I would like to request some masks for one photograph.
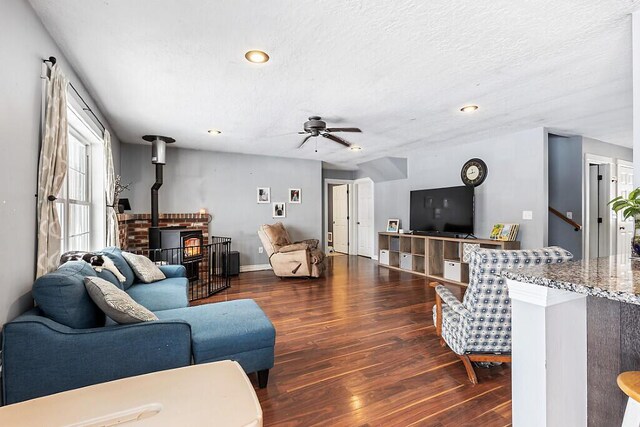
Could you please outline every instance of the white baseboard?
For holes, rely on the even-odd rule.
[[[259,264],[257,265],[244,265],[240,266],[240,272],[262,271],[263,270],[271,270],[272,268],[270,264]]]

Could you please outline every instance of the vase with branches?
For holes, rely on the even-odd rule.
[[[126,190],[130,190],[130,185],[133,183],[123,184],[122,183],[120,175],[116,175],[115,179],[114,192],[114,202],[113,207],[116,211],[116,213],[121,213],[119,205],[120,194]]]
[[[612,210],[623,217],[624,221],[630,218],[634,218],[634,234],[631,243],[632,255],[635,257],[640,257],[640,187],[633,190],[625,197],[619,196],[611,200],[609,204]]]

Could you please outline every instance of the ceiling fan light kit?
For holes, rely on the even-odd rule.
[[[354,145],[348,141],[331,133],[337,132],[356,132],[358,133],[363,132],[358,128],[353,127],[337,128],[327,128],[326,123],[322,120],[320,116],[311,116],[308,121],[304,123],[303,127],[304,131],[298,133],[303,134],[307,134],[301,143],[297,148],[302,148],[304,145],[310,138],[320,136],[329,139],[342,145],[348,148],[354,147]],[[361,148],[358,148],[353,151],[359,150]]]

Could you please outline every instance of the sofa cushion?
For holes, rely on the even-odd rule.
[[[188,279],[184,277],[176,277],[174,278],[169,278],[150,284],[139,283],[133,285],[125,291],[137,302],[152,311],[166,310],[180,308],[188,306]]]
[[[84,278],[97,276],[89,264],[83,261],[72,261],[64,264],[57,270],[42,276],[36,280],[32,288],[32,295],[37,305],[47,317],[59,323],[75,329],[92,328],[104,325],[105,318],[103,313],[93,302],[85,289]]]
[[[121,254],[127,262],[134,272],[139,281],[146,283],[150,283],[165,279],[166,277],[162,271],[158,267],[155,263],[145,256],[123,251]]]
[[[133,271],[122,255],[121,249],[116,247],[108,247],[99,252],[108,256],[114,263],[117,269],[124,275],[126,279],[123,285],[123,289],[127,290],[135,281],[135,275]]]
[[[275,329],[270,320],[254,300],[244,299],[171,310],[161,311],[154,313],[162,320],[182,320],[187,322],[191,325],[192,337],[192,350],[195,363],[204,363],[216,360],[220,360],[228,356],[241,354],[261,349],[270,349],[272,363],[273,348],[275,344]],[[260,369],[269,369],[269,365]]]
[[[144,307],[133,300],[127,293],[108,281],[97,277],[85,277],[84,281],[87,292],[96,305],[111,319],[120,324],[126,324],[139,323],[148,321],[159,320],[154,314]]]

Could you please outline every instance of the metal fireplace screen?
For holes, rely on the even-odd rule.
[[[175,248],[147,249],[135,251],[135,253],[147,256],[158,264],[164,265],[181,264],[186,268],[187,276],[189,283],[189,301],[205,298],[230,287],[230,277],[224,273],[229,271],[229,266],[224,264],[229,262],[229,254],[231,246],[231,237],[210,237],[210,243],[201,245],[202,239],[185,239],[182,247]]]

